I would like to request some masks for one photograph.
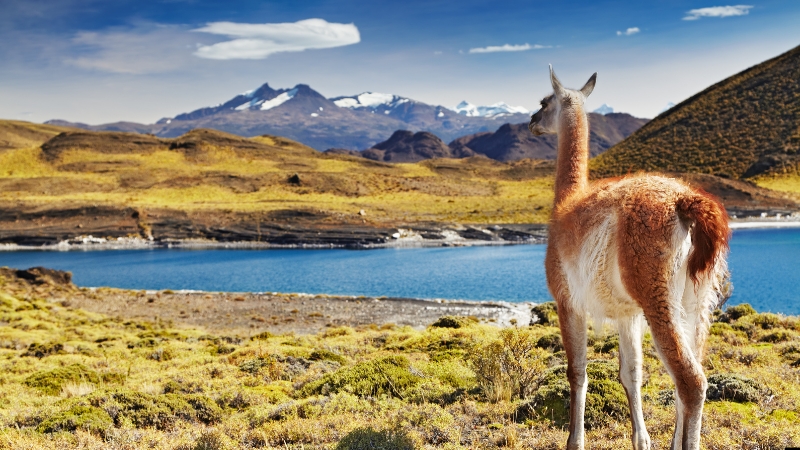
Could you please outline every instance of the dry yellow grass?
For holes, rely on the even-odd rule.
[[[521,406],[567,380],[549,375],[564,368],[557,328],[551,324],[502,329],[467,318],[449,318],[423,330],[395,326],[331,327],[315,335],[253,333],[249,336],[213,335],[201,329],[106,316],[66,306],[72,296],[93,295],[102,301],[114,298],[112,289],[80,292],[71,287],[29,284],[5,272],[0,278],[0,422],[0,449],[267,449],[485,449],[562,448],[567,437],[558,414],[540,407],[531,414]],[[800,444],[800,380],[796,368],[800,359],[799,318],[762,314],[741,306],[718,317],[712,326],[704,368],[710,379],[719,375],[756,384],[757,392],[733,385],[730,392],[747,393],[747,398],[711,399],[705,403],[703,449],[777,449]],[[610,369],[600,377],[590,370],[589,394],[600,385],[607,394],[605,406],[590,402],[586,407],[596,420],[586,437],[591,448],[608,449],[630,448],[630,424],[616,370],[617,350],[615,336],[590,334],[589,359]],[[644,415],[655,448],[668,448],[676,410],[669,400],[673,386],[646,334],[644,358]],[[556,406],[563,404],[562,394],[557,394]]]
[[[186,211],[221,210],[236,212],[265,212],[281,209],[308,209],[330,213],[352,214],[364,209],[369,221],[431,221],[477,223],[546,223],[552,199],[552,178],[548,170],[527,173],[528,167],[539,167],[534,163],[506,164],[476,159],[426,161],[421,163],[392,165],[346,156],[325,155],[283,138],[265,136],[249,140],[264,145],[255,150],[243,147],[202,144],[198,150],[189,153],[163,145],[140,152],[114,153],[87,146],[60,150],[56,157],[46,158],[40,148],[31,146],[7,150],[0,154],[0,200],[22,202],[33,205],[107,205],[143,208],[167,208]],[[297,173],[301,183],[289,183],[288,178]]]
[[[754,181],[758,186],[787,194],[790,197],[796,200],[800,201],[800,172],[795,172],[793,173],[788,173],[762,176],[755,179]]]

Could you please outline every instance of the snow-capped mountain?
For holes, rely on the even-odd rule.
[[[503,102],[496,103],[489,106],[477,106],[465,101],[463,101],[456,106],[452,110],[462,115],[469,117],[482,117],[493,118],[506,116],[516,114],[529,114],[530,112],[526,108],[519,106],[511,106]]]
[[[380,113],[389,114],[394,109],[405,103],[413,102],[413,100],[395,95],[391,94],[387,94],[370,92],[364,92],[364,93],[352,96],[342,96],[329,99],[339,107],[351,109],[365,109]]]
[[[218,105],[201,108],[162,119],[155,124],[115,123],[97,125],[73,124],[91,130],[129,131],[154,134],[163,137],[175,137],[195,128],[209,128],[245,136],[271,134],[293,139],[320,150],[331,148],[362,150],[387,139],[395,130],[428,131],[447,141],[469,134],[494,131],[505,122],[518,123],[529,121],[529,117],[526,110],[501,103],[487,107],[475,106],[462,113],[443,106],[432,105],[397,95],[365,91],[356,95],[327,98],[307,85],[299,84],[290,88],[274,89],[265,83],[258,88],[241,93]]]
[[[592,112],[603,115],[614,113],[614,108],[604,103],[601,106],[593,111]]]

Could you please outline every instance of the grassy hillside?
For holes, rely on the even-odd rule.
[[[657,117],[626,139],[592,161],[591,168],[596,176],[621,175],[642,170],[648,171],[685,172],[713,174],[733,178],[751,177],[797,171],[800,151],[800,46],[785,53],[724,80],[695,95]]]
[[[0,153],[8,149],[30,147],[39,145],[62,132],[70,130],[69,128],[50,125],[39,124],[21,121],[4,120],[0,120]]]
[[[281,209],[310,209],[342,214],[355,214],[363,209],[370,221],[545,222],[552,197],[551,163],[532,161],[505,164],[482,158],[459,160],[436,160],[413,164],[386,164],[349,156],[324,154],[287,139],[266,136],[248,139],[209,130],[195,130],[177,139],[161,139],[146,135],[73,131],[54,138],[41,146],[22,146],[0,152],[0,201],[56,205],[104,204],[140,208],[169,208],[181,210],[270,211]]]
[[[316,335],[270,334],[262,323],[248,335],[232,335],[168,323],[139,321],[87,312],[70,306],[70,297],[89,294],[101,299],[111,290],[83,291],[69,285],[17,278],[12,270],[0,269],[0,425],[0,449],[221,449],[430,449],[561,448],[566,439],[564,403],[568,394],[555,313],[546,305],[537,309],[546,323],[503,329],[467,318],[445,317],[422,331],[383,323],[359,328],[331,327]],[[707,449],[777,449],[800,444],[800,384],[795,367],[800,363],[800,319],[756,312],[748,307],[735,307],[718,316],[711,329],[706,366],[710,387],[704,415],[703,447]],[[617,379],[617,336],[592,334],[589,345],[588,441],[593,449],[629,448],[630,427],[624,393]],[[655,448],[667,448],[674,420],[671,380],[655,356],[649,334],[645,336],[644,414]],[[160,299],[171,296],[167,291],[158,293]]]

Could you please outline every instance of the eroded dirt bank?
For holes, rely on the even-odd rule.
[[[372,222],[358,215],[329,214],[306,210],[280,210],[261,214],[208,211],[188,212],[164,209],[142,210],[131,208],[103,206],[67,207],[13,205],[0,203],[0,244],[14,244],[24,246],[50,246],[62,243],[78,244],[117,240],[120,247],[150,245],[162,246],[191,245],[196,246],[231,243],[248,243],[254,246],[363,248],[398,245],[460,245],[472,243],[497,244],[520,243],[543,243],[546,236],[546,225],[537,224],[465,225],[432,223],[392,223]]]

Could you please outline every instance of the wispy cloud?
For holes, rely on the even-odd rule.
[[[695,9],[688,11],[686,16],[682,19],[689,21],[697,20],[703,17],[717,17],[722,18],[726,17],[747,15],[753,6],[751,5],[736,5],[734,6],[718,6]]]
[[[552,46],[545,46],[537,44],[533,45],[526,43],[521,45],[515,45],[505,44],[501,46],[491,46],[475,48],[472,48],[468,51],[470,54],[475,53],[483,53],[506,52],[513,52],[522,51],[543,49],[548,48],[552,48]]]
[[[190,52],[194,41],[182,27],[149,23],[142,23],[129,27],[123,27],[96,32],[77,32],[71,40],[69,50],[74,55],[63,60],[68,64],[86,69],[123,74],[145,74],[169,72],[182,67],[191,60]]]
[[[213,22],[192,31],[226,36],[234,39],[210,45],[200,46],[194,54],[199,57],[218,60],[241,59],[263,59],[277,52],[297,52],[309,49],[322,49],[350,45],[360,42],[360,32],[354,24],[330,23],[322,19],[308,19],[292,23],[277,23],[253,24],[226,22]]]
[[[626,28],[628,29],[625,31],[618,31],[616,32],[617,36],[628,36],[639,33],[641,30],[637,27]]]

